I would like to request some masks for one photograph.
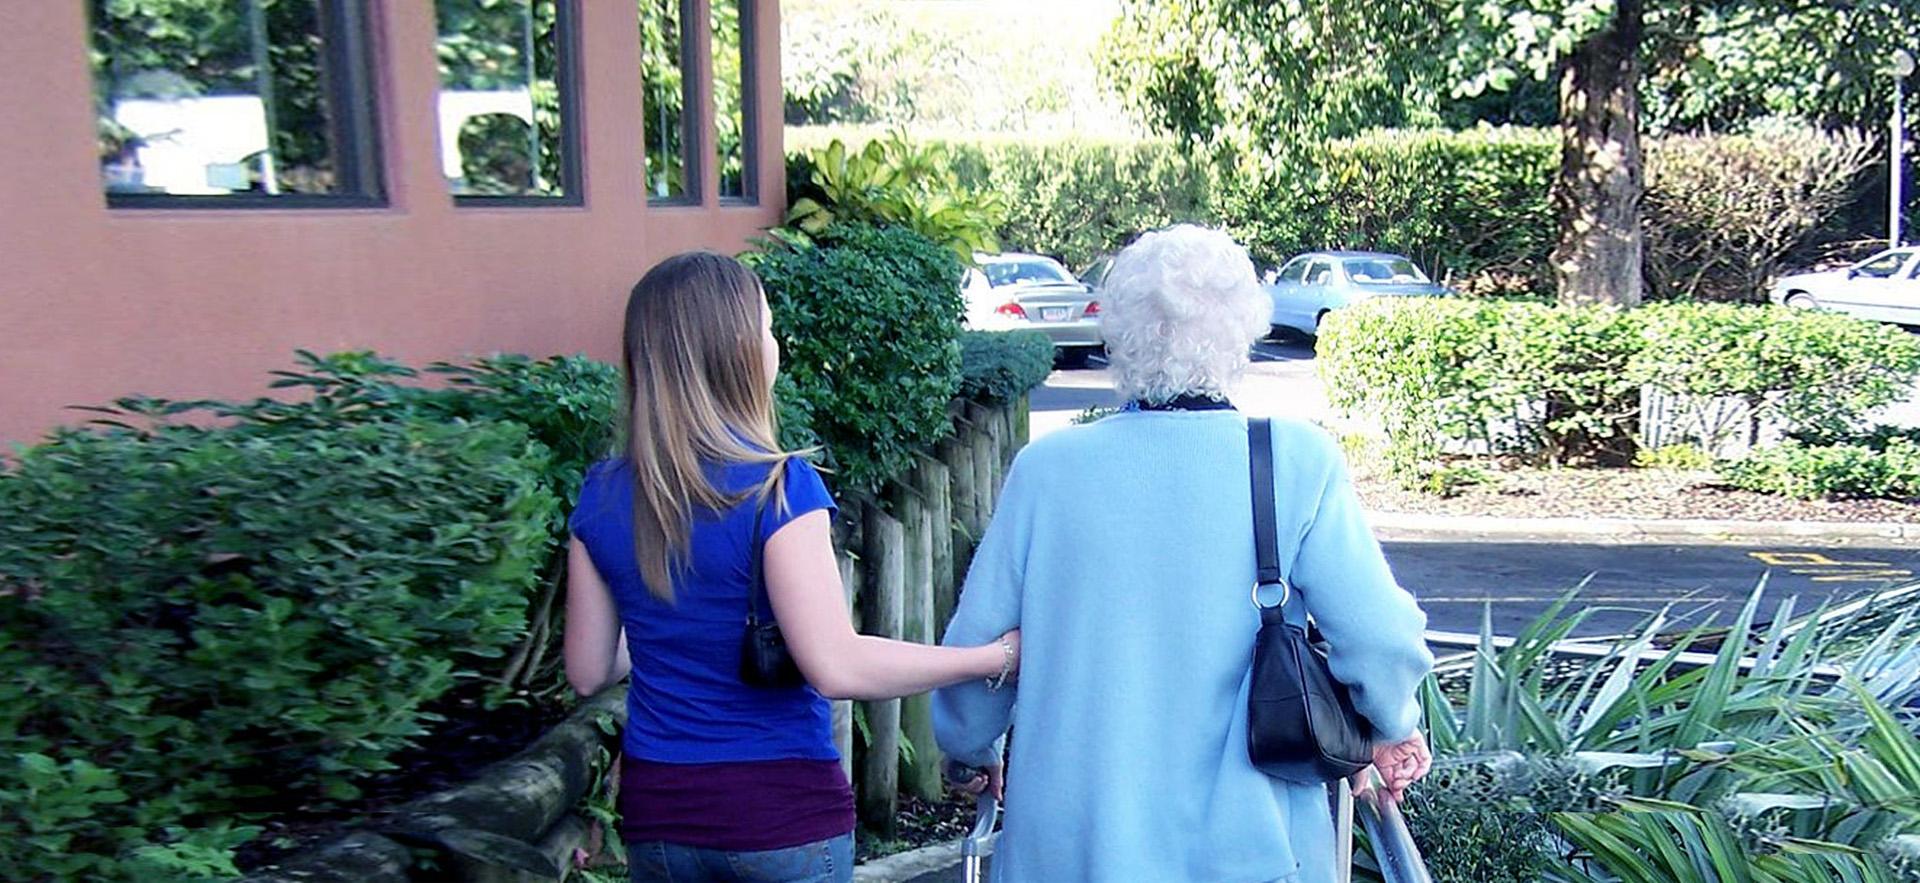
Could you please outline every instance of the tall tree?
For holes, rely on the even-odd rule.
[[[1125,0],[1122,17],[1107,40],[1104,68],[1109,82],[1147,125],[1198,140],[1261,150],[1376,126],[1458,123],[1462,107],[1504,119],[1525,119],[1537,93],[1527,82],[1553,85],[1564,149],[1554,191],[1560,218],[1559,242],[1553,261],[1562,301],[1635,304],[1641,296],[1640,200],[1643,106],[1653,106],[1656,126],[1731,126],[1760,115],[1790,115],[1821,123],[1850,121],[1888,109],[1887,82],[1879,70],[1894,46],[1920,44],[1920,0]],[[1488,105],[1490,94],[1512,93],[1512,106]]]

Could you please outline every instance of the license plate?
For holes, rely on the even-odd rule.
[[[1057,322],[1068,320],[1069,308],[1065,307],[1047,307],[1041,309],[1041,314],[1043,321]]]

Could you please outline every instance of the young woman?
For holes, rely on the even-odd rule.
[[[591,468],[571,522],[565,661],[570,684],[587,696],[629,675],[619,803],[634,881],[844,881],[852,879],[854,801],[831,734],[830,698],[879,699],[914,694],[966,680],[1007,677],[1018,665],[1018,631],[973,648],[931,647],[858,635],[852,630],[829,532],[835,507],[814,467],[776,445],[771,391],[780,360],[763,291],[751,270],[725,256],[699,251],[670,258],[649,271],[633,289],[626,311],[624,346],[629,440],[624,455]],[[755,546],[760,546],[770,606],[807,686],[768,689],[744,683],[740,675]]]

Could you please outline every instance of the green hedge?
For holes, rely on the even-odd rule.
[[[1558,139],[1548,131],[1500,128],[1455,132],[1442,130],[1392,131],[1335,141],[1308,149],[1297,158],[1240,157],[1227,160],[1218,175],[1219,218],[1262,261],[1274,265],[1299,252],[1330,248],[1380,249],[1407,254],[1434,276],[1459,282],[1474,276],[1505,273],[1517,276],[1519,290],[1548,290],[1547,257],[1553,248],[1556,226],[1548,195],[1558,161]]]
[[[960,336],[962,377],[959,394],[963,397],[989,402],[1008,402],[1016,400],[1047,380],[1053,368],[1055,349],[1051,341],[1042,332],[1022,330],[1009,332],[967,331]]]
[[[1075,269],[1084,268],[1099,256],[1116,251],[1140,232],[1182,221],[1204,221],[1212,217],[1208,167],[1177,144],[1161,141],[1120,142],[1066,138],[1042,140],[991,140],[943,143],[961,184],[995,196],[1006,214],[997,234],[1004,249],[1054,255]]]
[[[551,454],[519,424],[401,419],[332,426],[297,425],[64,432],[27,451],[0,479],[0,666],[10,673],[0,690],[0,757],[43,785],[0,792],[0,826],[26,835],[0,838],[0,864],[31,879],[170,879],[155,869],[185,853],[219,855],[247,832],[193,833],[208,816],[355,794],[355,780],[390,767],[389,756],[425,731],[424,706],[504,652],[525,631],[527,603],[554,545],[561,504],[546,482]]]
[[[1748,490],[1810,499],[1867,498],[1920,499],[1920,441],[1908,435],[1830,444],[1808,444],[1795,440],[1759,450],[1720,469],[1729,483]]]
[[[1777,421],[1790,431],[1818,441],[1842,440],[1862,430],[1871,411],[1901,399],[1920,376],[1920,340],[1897,328],[1833,315],[1781,308],[1659,303],[1627,312],[1605,307],[1571,308],[1510,301],[1380,298],[1333,313],[1322,336],[1318,364],[1334,404],[1351,413],[1378,415],[1389,437],[1391,462],[1404,473],[1422,474],[1446,453],[1506,454],[1535,461],[1627,463],[1634,458],[1642,384],[1695,398],[1730,397],[1749,402],[1756,421]]]
[[[948,138],[922,142],[943,153],[961,185],[1006,209],[997,234],[1004,248],[1055,255],[1077,268],[1126,244],[1138,232],[1182,220],[1227,227],[1262,263],[1275,264],[1302,251],[1343,246],[1405,252],[1435,275],[1472,294],[1541,295],[1554,289],[1548,261],[1558,229],[1549,194],[1561,154],[1558,135],[1551,130],[1488,127],[1468,130],[1391,130],[1280,151],[1208,155],[1171,142],[1043,138]],[[1785,129],[1752,135],[1681,137],[1648,140],[1646,214],[1649,291],[1662,299],[1758,300],[1765,280],[1808,250],[1849,205],[1871,150],[1858,134]],[[838,137],[859,144],[876,133],[838,128],[805,130],[792,140],[789,180],[805,182],[812,171],[802,149]]]
[[[794,410],[809,413],[812,431],[826,448],[837,491],[872,492],[913,465],[913,457],[951,431],[947,406],[960,386],[959,318],[963,307],[958,289],[963,267],[952,252],[907,228],[842,224],[823,231],[812,242],[770,243],[768,251],[743,256],[764,282],[783,354],[782,369],[793,389]]]

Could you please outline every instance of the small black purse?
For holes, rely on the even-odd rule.
[[[1348,689],[1329,673],[1326,644],[1311,624],[1303,627],[1288,622],[1286,613],[1296,594],[1279,565],[1273,477],[1271,425],[1266,419],[1249,420],[1250,466],[1258,573],[1252,599],[1262,623],[1254,647],[1248,709],[1248,752],[1254,766],[1271,777],[1298,784],[1321,784],[1354,775],[1371,764],[1373,739],[1370,724],[1355,711]],[[1260,590],[1275,586],[1282,591],[1280,603],[1271,607],[1261,604]]]
[[[764,578],[761,543],[762,509],[756,506],[750,538],[750,563],[751,581],[745,631],[743,636],[740,669],[740,676],[743,682],[751,686],[766,688],[792,688],[804,686],[806,682],[787,646],[779,626],[772,613]],[[765,622],[760,618],[763,604],[767,611]]]

